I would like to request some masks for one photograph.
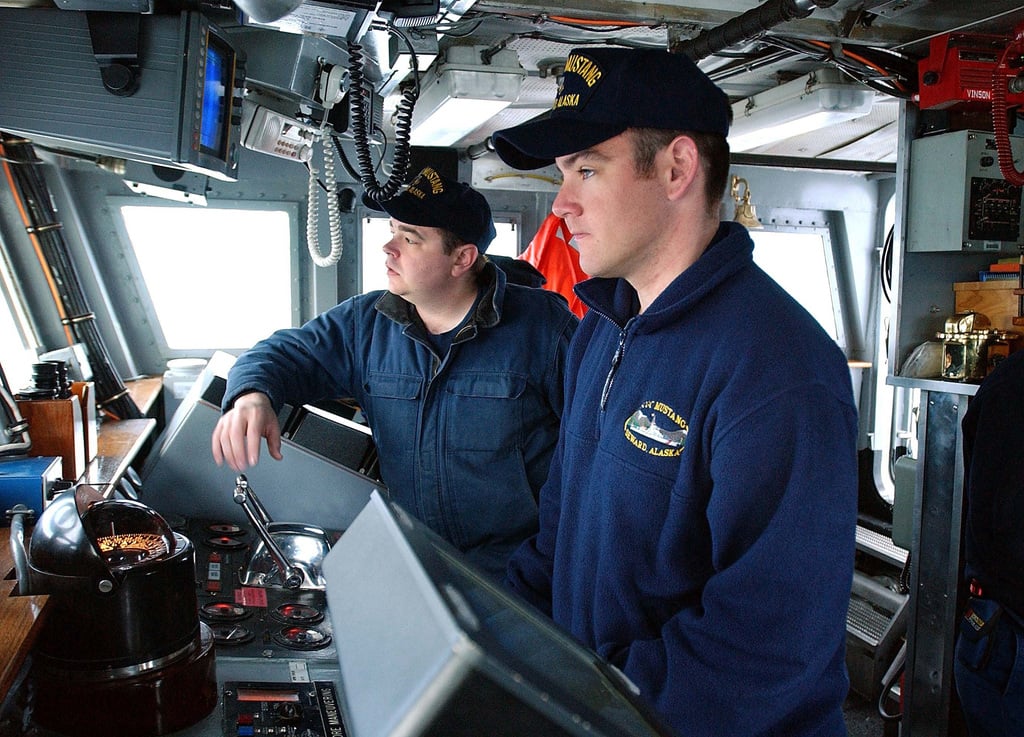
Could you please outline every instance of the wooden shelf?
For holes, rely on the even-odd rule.
[[[100,424],[97,436],[97,455],[89,464],[79,481],[94,487],[109,497],[131,464],[139,455],[157,428],[157,420],[147,416],[161,396],[163,384],[162,377],[156,376],[125,381],[125,386],[136,405],[146,418],[113,421],[105,420]]]
[[[103,493],[109,495],[155,430],[157,423],[155,419],[130,419],[118,421],[105,421],[99,427],[97,441],[97,455],[89,464],[80,481],[96,488]]]
[[[144,415],[148,416],[155,403],[160,396],[163,385],[163,376],[137,378],[124,383],[136,405]]]
[[[0,587],[0,701],[2,701],[14,683],[41,627],[42,617],[47,595],[11,597],[17,583],[5,578]],[[12,570],[13,564],[10,543],[10,528],[0,528],[0,573],[5,575]]]

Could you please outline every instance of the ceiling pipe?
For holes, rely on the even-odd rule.
[[[769,0],[763,4],[744,13],[714,28],[702,32],[694,38],[681,41],[671,47],[671,51],[684,54],[695,61],[702,59],[739,43],[757,38],[775,26],[785,22],[808,17],[817,8],[826,8],[835,5],[838,0]]]

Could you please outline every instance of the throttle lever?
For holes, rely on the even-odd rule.
[[[301,569],[289,562],[266,527],[272,521],[265,509],[252,490],[244,474],[239,474],[236,480],[236,485],[233,495],[233,500],[242,507],[267,549],[271,557],[281,573],[283,587],[287,589],[297,589],[301,587],[304,581],[304,575]]]

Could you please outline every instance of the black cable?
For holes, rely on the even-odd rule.
[[[894,227],[891,227],[888,232],[884,241],[880,257],[881,268],[880,275],[881,288],[886,301],[891,303],[892,275],[894,240]]]
[[[92,367],[97,394],[97,407],[118,419],[139,418],[143,416],[112,364],[83,290],[82,285],[62,232],[63,225],[58,219],[40,166],[31,141],[12,137],[5,134],[2,139],[5,153],[13,158],[20,159],[18,165],[9,167],[17,191],[13,193],[22,201],[29,224],[25,229],[34,237],[39,248],[39,256],[46,270],[63,314],[62,320],[68,333],[85,346]]]
[[[877,703],[877,710],[879,715],[884,722],[899,722],[903,716],[902,712],[892,713],[888,712],[885,708],[885,700],[893,687],[905,670],[905,665],[901,665],[893,671],[891,677],[883,681],[881,691]]]
[[[336,136],[331,136],[338,157],[346,171],[353,180],[357,182],[361,180],[360,174],[356,171],[342,146],[340,139]]]
[[[662,49],[665,45],[658,43],[638,43],[617,39],[610,41],[603,39],[591,40],[559,37],[542,31],[534,31],[511,35],[511,39],[535,39],[564,44],[571,47],[579,47],[595,45],[612,45],[616,47],[621,47],[635,49]]]
[[[686,55],[695,61],[711,56],[717,51],[731,47],[738,43],[761,37],[775,26],[788,21],[808,17],[815,8],[807,8],[797,5],[795,0],[766,0],[764,3],[733,18],[720,25],[702,32],[696,37],[682,41],[674,45],[672,50]]]
[[[809,43],[801,39],[794,39],[786,37],[772,36],[766,36],[761,39],[765,45],[774,46],[805,56],[817,62],[822,63],[831,62],[832,58],[831,51]]]
[[[856,53],[887,71],[908,87],[906,91],[911,93],[917,90],[917,81],[918,59],[904,55],[889,49],[870,46],[856,48]]]
[[[388,25],[385,30],[392,35],[398,38],[403,42],[410,56],[411,68],[413,70],[414,82],[416,86],[418,96],[419,90],[419,84],[418,73],[419,65],[417,53],[415,48],[407,34],[395,27]]]
[[[898,593],[905,594],[909,594],[910,590],[911,562],[911,554],[908,552],[904,565],[901,569],[897,582],[898,588]]]
[[[315,177],[315,180],[320,189],[325,193],[329,191],[325,183],[319,177]],[[312,168],[309,162],[304,162],[305,167],[310,176],[314,176]]]
[[[450,30],[446,30],[439,26],[435,29],[438,33],[449,38],[465,38],[470,36],[477,30],[484,20],[475,20],[471,23],[466,25],[472,26],[468,30],[462,32],[461,27],[457,33]],[[453,23],[450,28],[455,28],[461,25],[460,23]]]
[[[377,203],[394,197],[405,182],[411,157],[410,142],[413,109],[419,93],[418,70],[414,69],[414,84],[403,89],[395,114],[395,145],[391,174],[382,186],[377,180],[370,149],[366,110],[367,94],[364,84],[362,50],[360,45],[353,43],[349,45],[350,59],[350,113],[359,168],[359,179],[368,197]]]
[[[758,54],[736,55],[734,62],[708,73],[709,78],[716,83],[730,78],[735,75],[754,71],[764,66],[770,66],[795,57],[795,52],[780,49],[766,53]],[[729,55],[717,54],[714,56],[729,58]]]
[[[881,74],[871,67],[864,67],[858,64],[847,63],[841,60],[833,59],[829,62],[842,73],[857,82],[889,96],[900,99],[912,99],[913,95],[909,92],[889,73]]]
[[[832,46],[800,39],[772,36],[762,39],[765,44],[785,49],[805,56],[821,64],[829,64],[858,82],[890,96],[902,99],[910,99],[914,91],[907,87],[916,88],[916,67],[905,57],[869,47],[861,47],[848,51],[841,44],[836,50]]]

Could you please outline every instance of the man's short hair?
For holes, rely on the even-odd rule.
[[[718,134],[689,131],[677,131],[652,128],[631,128],[634,156],[634,165],[639,176],[646,177],[651,175],[656,154],[678,136],[687,136],[695,142],[705,176],[705,185],[704,192],[710,214],[716,213],[723,198],[727,182],[730,163],[728,142],[725,137]]]

